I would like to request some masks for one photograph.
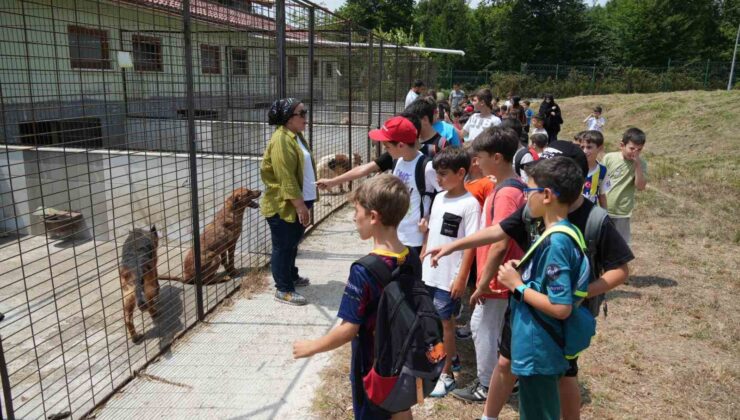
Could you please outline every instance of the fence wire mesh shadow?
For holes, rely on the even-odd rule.
[[[422,78],[432,85],[435,72],[428,58],[382,39],[308,2],[288,2],[285,6],[285,31],[280,30],[278,11],[282,2],[202,1],[10,0],[0,3],[0,310],[5,316],[0,325],[3,390],[1,411],[9,418],[82,417],[110,395],[239,287],[239,275],[269,263],[269,230],[258,210],[239,203],[243,228],[230,259],[211,279],[202,269],[205,264],[196,252],[188,259],[204,229],[220,211],[235,204],[232,193],[239,188],[261,190],[259,164],[273,129],[265,123],[268,106],[282,92],[301,99],[310,110],[307,136],[320,169],[345,158],[354,165],[376,157],[366,135],[384,119],[402,110],[404,97],[413,79]],[[316,224],[344,203],[349,185],[323,195],[312,214]],[[202,268],[193,276],[186,273],[196,259]],[[127,332],[125,307],[134,308]],[[157,272],[169,280],[154,280]]]

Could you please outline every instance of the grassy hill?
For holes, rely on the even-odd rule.
[[[602,105],[607,122],[605,133],[608,150],[616,150],[623,131],[630,126],[640,127],[648,134],[643,156],[648,162],[649,190],[638,194],[632,227],[634,260],[629,283],[608,294],[609,317],[599,317],[598,332],[592,345],[582,356],[579,377],[583,399],[583,419],[738,418],[740,387],[740,260],[740,230],[737,225],[740,205],[740,91],[691,92],[577,97],[559,101],[565,122],[560,138],[570,138],[583,128],[582,122],[594,105]],[[351,418],[351,399],[347,380],[349,352],[344,348],[333,355],[334,367],[324,373],[324,384],[315,401],[315,407],[322,418]],[[466,405],[449,397],[442,400],[430,400],[415,409],[415,417],[425,419],[477,419],[482,412],[482,405]],[[461,343],[464,368],[458,378],[460,386],[466,384],[475,373],[474,355],[469,341]],[[502,412],[502,419],[518,418],[516,398]]]

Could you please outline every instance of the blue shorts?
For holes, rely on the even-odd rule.
[[[426,287],[431,297],[432,297],[435,308],[438,314],[442,320],[450,320],[459,312],[461,305],[461,299],[452,299],[450,292],[428,285]]]

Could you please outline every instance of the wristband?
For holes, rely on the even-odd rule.
[[[517,286],[513,292],[513,296],[516,301],[522,302],[524,297],[524,291],[530,287],[528,284],[522,284],[518,286]]]

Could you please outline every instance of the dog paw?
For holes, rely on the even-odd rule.
[[[134,344],[139,344],[142,342],[143,338],[143,336],[138,334],[133,336],[132,335],[131,339]]]

